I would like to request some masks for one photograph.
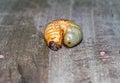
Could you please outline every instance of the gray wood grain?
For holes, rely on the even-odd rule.
[[[0,58],[0,83],[119,83],[120,79],[120,40],[120,27],[119,29],[120,23],[120,0],[10,0],[12,1],[6,0],[1,0],[0,3],[0,55],[4,55],[6,58]],[[73,48],[69,49],[63,46],[59,51],[53,51],[49,49],[46,45],[44,41],[44,30],[46,25],[51,21],[59,18],[63,18],[72,20],[76,22],[82,29],[83,33],[83,40],[80,44]],[[101,57],[100,52],[106,52],[106,56]]]

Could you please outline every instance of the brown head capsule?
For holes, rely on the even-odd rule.
[[[72,21],[63,19],[57,19],[59,20],[55,20],[51,22],[46,26],[45,33],[45,39],[47,44],[49,48],[55,51],[57,51],[60,47],[61,49],[62,42],[68,47],[73,47],[79,43],[80,43],[80,42],[82,39],[82,33],[81,28]]]

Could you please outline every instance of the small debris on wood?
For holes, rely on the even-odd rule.
[[[0,54],[0,59],[4,58],[4,55]]]
[[[106,53],[107,52],[101,51],[100,54],[100,56],[104,56]]]
[[[105,62],[110,62],[110,58],[108,54],[104,51],[100,51],[99,56],[100,59]]]

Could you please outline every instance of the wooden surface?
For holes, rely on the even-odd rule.
[[[0,55],[6,56],[4,58],[0,58],[0,83],[58,83],[120,83],[120,8],[120,0],[10,0],[1,0],[0,3]],[[74,21],[82,28],[83,34],[83,40],[80,44],[73,48],[68,49],[63,46],[59,51],[53,51],[48,48],[45,43],[43,37],[44,30],[47,23],[58,18],[62,18],[69,19]],[[100,55],[101,52],[106,52],[105,56]]]

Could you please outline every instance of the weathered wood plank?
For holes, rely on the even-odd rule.
[[[120,56],[120,27],[119,29],[120,23],[120,9],[119,11],[120,4],[120,0],[32,0],[34,1],[26,0],[12,0],[11,2],[8,0],[1,0],[0,3],[0,54],[5,56],[4,59],[0,58],[0,82],[13,83],[118,83],[120,80],[120,62],[119,64],[120,59],[119,54]],[[62,46],[62,49],[56,52],[51,50],[49,52],[48,48],[45,43],[43,37],[45,27],[47,23],[58,18],[63,18],[70,19],[74,21],[82,28],[83,32],[83,40],[80,45],[69,49]],[[102,51],[106,53],[105,56],[101,56],[100,54]]]
[[[1,58],[0,61],[0,83],[39,83],[48,83],[48,59],[49,59],[48,55],[49,51],[45,43],[44,44],[44,40],[42,32],[37,31],[37,27],[36,29],[34,23],[33,16],[33,12],[31,16],[31,11],[29,12],[24,12],[24,10],[26,7],[30,8],[26,5],[22,7],[21,6],[16,4],[24,4],[24,0],[20,2],[20,3],[16,1],[17,2],[10,2],[15,5],[10,6],[10,10],[11,8],[12,10],[7,11],[7,14],[4,10],[0,15],[5,17],[1,20],[0,29],[0,43],[0,54],[4,56],[4,58]],[[25,4],[29,3],[28,2],[27,0]],[[14,7],[16,9],[13,9]],[[18,7],[15,7],[16,6]]]

